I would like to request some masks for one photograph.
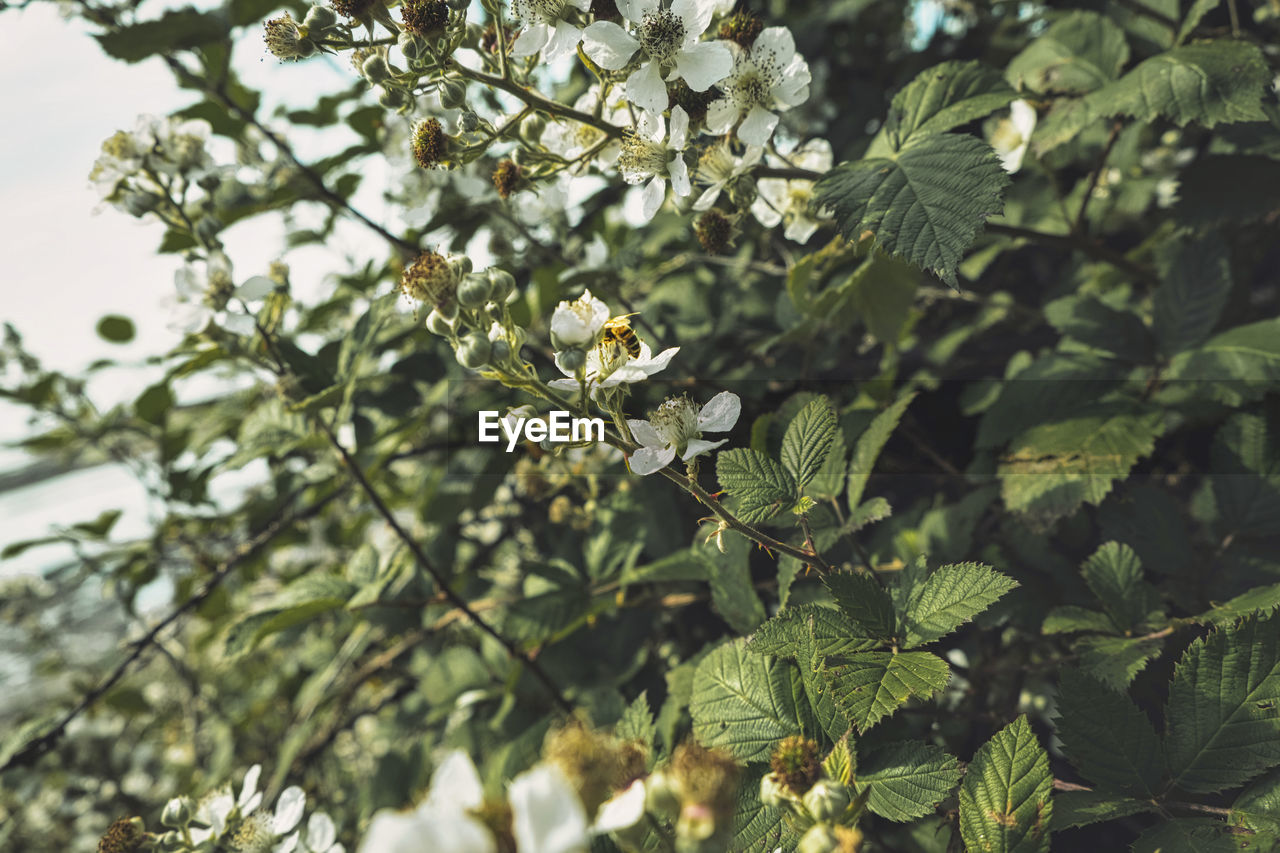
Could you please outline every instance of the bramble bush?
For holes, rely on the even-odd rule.
[[[45,370],[10,327],[4,344],[5,398],[32,411],[31,454],[128,465],[148,490],[154,523],[143,539],[112,536],[117,510],[8,546],[6,556],[54,542],[72,545],[77,561],[41,580],[9,581],[1,604],[18,652],[38,661],[46,689],[9,707],[0,753],[0,845],[12,850],[187,851],[804,851],[1274,850],[1280,848],[1280,516],[1280,6],[1273,0],[1082,0],[1073,3],[720,0],[334,0],[330,6],[263,0],[153,11],[130,0],[75,0],[65,5],[120,62],[160,57],[192,102],[106,139],[90,176],[105,203],[154,226],[159,250],[174,256],[173,320],[184,342],[158,359],[165,373],[123,406],[96,407],[83,378]],[[104,595],[115,617],[103,655],[57,641],[50,607]],[[359,234],[371,260],[336,258],[324,282],[294,283],[289,258],[342,234]],[[268,270],[235,265],[223,235],[283,221],[288,239]],[[287,101],[231,60],[249,49],[289,61]],[[603,421],[603,437],[551,441],[544,420],[556,411]],[[505,417],[499,443],[478,440],[482,412]],[[112,315],[98,326],[108,340],[130,339],[131,321]],[[349,86],[322,92],[319,63],[344,70]]]

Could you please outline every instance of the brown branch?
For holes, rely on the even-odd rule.
[[[1097,165],[1093,171],[1074,223],[1071,227],[1075,233],[1083,235],[1086,233],[1086,217],[1089,205],[1105,167],[1110,154],[1117,140],[1124,123],[1122,119],[1116,119],[1102,150]]]

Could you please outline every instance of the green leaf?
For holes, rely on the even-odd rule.
[[[1280,769],[1270,772],[1251,783],[1237,796],[1231,807],[1230,824],[1247,827],[1253,830],[1280,833]]]
[[[899,150],[911,139],[932,134],[940,134],[985,116],[1006,106],[1017,97],[1017,93],[1006,83],[999,71],[974,61],[945,62],[921,72],[894,97],[885,126],[886,141],[892,150]]]
[[[356,590],[355,585],[341,578],[329,575],[314,574],[304,576],[281,591],[266,608],[248,615],[232,626],[225,637],[224,652],[229,657],[234,658],[251,651],[264,639],[271,635],[305,623],[325,613],[343,608]]]
[[[112,57],[132,63],[156,54],[188,49],[226,38],[228,28],[219,13],[202,12],[189,7],[166,12],[158,18],[123,27],[95,36],[105,52]]]
[[[922,583],[911,591],[903,618],[905,628],[904,647],[911,648],[939,639],[982,612],[1006,593],[1017,586],[1017,582],[985,565],[977,563],[964,563],[939,567]]]
[[[962,837],[969,851],[990,851],[994,853],[1026,853],[1049,850],[1049,826],[1052,813],[1051,793],[1053,782],[1047,755],[1033,733],[1024,714],[1000,731],[978,751],[966,771],[959,793],[959,818]]]
[[[622,717],[615,725],[614,736],[625,741],[635,741],[644,745],[647,749],[652,750],[656,733],[656,727],[652,711],[647,700],[647,691],[642,691],[627,708]]]
[[[1193,0],[1178,32],[1175,42],[1179,44],[1185,41],[1199,24],[1202,18],[1220,4],[1222,0]]]
[[[990,146],[973,136],[957,134],[915,134],[897,152],[839,165],[816,183],[817,202],[832,209],[843,236],[851,240],[867,229],[874,232],[879,245],[891,254],[934,272],[950,285],[956,286],[956,268],[988,217],[1001,212],[1003,191],[1010,180]]]
[[[1085,632],[1093,632],[1112,633],[1115,628],[1111,618],[1104,613],[1071,605],[1063,605],[1052,609],[1045,617],[1041,627],[1041,633],[1045,635]]]
[[[723,748],[743,762],[767,761],[777,740],[802,732],[802,714],[796,700],[802,695],[799,670],[793,665],[777,658],[747,653],[745,641],[739,640],[722,645],[710,653],[697,667],[689,709],[693,722],[694,735],[703,746]]]
[[[961,769],[957,759],[935,745],[916,742],[896,742],[881,745],[859,758],[856,790],[860,793],[869,786],[867,805],[873,813],[892,821],[907,822],[933,813],[939,803],[949,795],[960,779]]]
[[[1247,222],[1262,218],[1280,208],[1280,161],[1260,155],[1224,155],[1209,155],[1197,160],[1181,172],[1179,179],[1178,201],[1174,208],[1175,217],[1181,224],[1198,228],[1208,227],[1230,222]]]
[[[633,566],[623,570],[619,578],[619,583],[624,586],[644,582],[677,581],[706,581],[710,579],[712,568],[708,560],[692,549],[682,549],[653,562],[638,566]]]
[[[1116,819],[1155,810],[1154,803],[1117,797],[1103,792],[1086,790],[1054,792],[1053,801],[1053,814],[1051,822],[1051,831],[1059,831]]]
[[[1207,338],[1217,324],[1232,288],[1232,277],[1226,245],[1220,237],[1213,235],[1202,239],[1172,241],[1162,269],[1163,284],[1155,291],[1153,330],[1161,353],[1168,358],[1199,344]]]
[[[850,512],[856,512],[860,505],[867,481],[882,449],[897,426],[906,409],[914,398],[915,393],[904,395],[875,417],[863,433],[859,436],[849,463],[848,502]]]
[[[1058,694],[1058,735],[1062,742],[1064,751],[1083,775],[1101,788],[1149,798],[1156,797],[1163,772],[1162,750],[1155,729],[1145,714],[1126,696],[1109,688],[1100,681],[1075,669],[1067,669],[1062,672]]]
[[[836,740],[833,748],[826,758],[822,762],[823,769],[828,777],[843,785],[852,785],[858,771],[858,755],[851,747],[849,737],[845,736]]]
[[[1243,403],[1260,397],[1280,382],[1280,319],[1271,319],[1233,328],[1218,334],[1196,348],[1181,353],[1173,358],[1164,376],[1170,384],[1200,384],[1213,398],[1231,406],[1239,406]]]
[[[816,604],[805,604],[784,609],[763,625],[748,639],[747,650],[753,653],[795,658],[805,643],[811,643],[813,653],[820,656],[841,655],[876,648],[878,642],[862,634],[861,627],[840,610]]]
[[[759,783],[762,774],[749,772],[739,789],[733,820],[733,837],[729,849],[743,853],[772,853],[780,848],[786,850],[794,850],[799,842],[799,835],[782,811],[761,804],[759,797]]]
[[[1252,589],[1223,603],[1216,604],[1210,609],[1195,617],[1195,621],[1209,625],[1221,625],[1236,622],[1247,617],[1259,614],[1268,615],[1280,607],[1280,582]]]
[[[1242,848],[1237,837],[1230,834],[1227,827],[1220,821],[1208,818],[1179,818],[1161,822],[1145,830],[1130,848],[1131,853],[1236,853]]]
[[[129,318],[121,315],[112,314],[101,317],[96,327],[97,334],[104,340],[112,343],[123,344],[132,341],[136,335],[136,331],[133,321]]]
[[[1280,525],[1280,430],[1274,429],[1265,416],[1260,414],[1237,413],[1225,422],[1215,436],[1211,449],[1211,482],[1220,520],[1219,527],[1226,536],[1273,536]]]
[[[882,718],[894,712],[911,697],[928,698],[946,686],[951,672],[945,661],[928,652],[864,652],[844,658],[837,658],[828,661],[823,673],[837,705],[860,733],[864,733]]]
[[[843,492],[847,467],[847,447],[841,430],[837,429],[829,451],[823,464],[808,486],[807,493],[816,499],[823,500],[834,500]]]
[[[850,533],[854,533],[869,525],[892,516],[892,507],[883,497],[876,497],[860,504],[857,508],[853,509],[843,529]]]
[[[1163,648],[1163,640],[1159,638],[1135,637],[1104,637],[1085,637],[1075,643],[1075,650],[1079,656],[1082,668],[1116,690],[1125,690],[1132,681]]]
[[[167,382],[162,381],[146,388],[134,402],[134,412],[139,419],[154,425],[158,425],[163,421],[165,416],[175,404],[175,400]]]
[[[100,540],[105,539],[118,521],[123,511],[116,509],[102,511],[92,522],[82,522],[71,525],[71,531],[88,538]]]
[[[872,336],[888,347],[895,346],[910,316],[921,276],[917,269],[882,252],[873,252],[869,258],[852,273],[845,287],[850,303]]]
[[[1075,11],[1058,19],[1009,63],[1006,78],[1017,88],[1027,88],[1035,92],[1083,94],[1093,91],[1116,79],[1129,57],[1129,48],[1122,30],[1109,19],[1094,12]]]
[[[1150,361],[1153,353],[1151,334],[1138,316],[1132,312],[1118,310],[1093,297],[1070,294],[1044,305],[1045,319],[1064,335],[1129,362],[1145,363]]]
[[[1148,613],[1158,606],[1158,599],[1154,589],[1144,582],[1141,562],[1131,547],[1115,542],[1106,542],[1086,560],[1081,568],[1083,578],[1111,618],[1117,633],[1127,633],[1143,622]]]
[[[897,624],[892,601],[874,577],[866,573],[838,572],[826,576],[824,583],[843,612],[861,627],[863,633],[882,640],[891,640],[895,635]]]
[[[1119,80],[1088,97],[1096,113],[1102,116],[1126,114],[1148,123],[1163,116],[1182,126],[1194,122],[1211,128],[1220,123],[1267,121],[1261,100],[1270,81],[1270,74],[1260,49],[1251,43],[1231,40],[1217,40],[1186,45],[1155,55],[1141,63]]]
[[[766,618],[764,607],[753,586],[749,563],[750,541],[741,536],[725,537],[725,554],[710,545],[701,554],[709,566],[709,579],[713,606],[736,633],[745,634],[757,628]]]
[[[1008,452],[999,463],[998,474],[1002,482],[1002,496],[1008,509],[1041,517],[1050,520],[1073,513],[1082,503],[1099,504],[1111,490],[1115,481],[1126,477],[1138,460],[1152,452],[1156,438],[1163,430],[1163,412],[1126,403],[1096,405],[1072,417],[1031,428],[1012,442]]]
[[[784,467],[793,478],[798,489],[802,490],[816,475],[823,465],[835,439],[837,428],[835,412],[827,398],[819,397],[805,406],[789,425],[783,439],[781,459]]]
[[[754,524],[773,517],[794,504],[797,486],[790,474],[774,460],[755,450],[737,448],[718,453],[716,471],[721,487],[737,500],[738,517],[745,523]]]
[[[1280,617],[1273,616],[1218,630],[1194,642],[1176,665],[1166,712],[1167,725],[1166,750],[1174,783],[1185,792],[1210,793],[1236,787],[1280,762]]]

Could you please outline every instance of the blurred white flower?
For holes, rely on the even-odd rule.
[[[586,853],[589,847],[588,823],[584,807],[575,789],[559,768],[552,764],[540,764],[514,778],[509,788],[508,795],[512,813],[512,827],[518,853]]]
[[[593,296],[588,288],[578,299],[572,302],[561,301],[553,313],[550,326],[553,346],[558,350],[593,343],[597,338],[610,316],[608,306],[602,301]]]
[[[1010,114],[999,121],[992,132],[990,142],[1000,159],[1003,168],[1010,173],[1016,173],[1020,169],[1037,121],[1037,114],[1034,108],[1027,100],[1014,100],[1010,105]]]
[[[217,250],[210,252],[203,271],[189,259],[175,274],[175,293],[161,301],[171,311],[168,327],[171,331],[192,334],[202,331],[212,322],[236,334],[245,335],[253,334],[255,327],[254,318],[246,313],[234,313],[227,310],[233,298],[245,303],[256,302],[266,297],[275,287],[274,283],[264,276],[253,276],[237,287],[232,276],[231,262],[224,252]]]
[[[805,244],[819,227],[818,212],[814,206],[813,180],[763,178],[758,181],[758,196],[752,206],[752,212],[762,225],[773,227],[781,222],[786,221],[785,238]],[[824,173],[832,169],[833,157],[829,142],[822,139],[815,139],[807,142],[786,158],[791,166]],[[784,166],[789,164],[770,157],[771,165]]]
[[[617,0],[616,6],[625,21],[631,25],[631,32],[614,22],[597,21],[583,30],[583,49],[593,62],[608,70],[617,71],[627,66],[638,50],[643,56],[640,67],[629,75],[625,87],[626,98],[643,110],[661,114],[670,105],[663,73],[668,68],[673,69],[666,79],[683,78],[693,91],[703,92],[725,77],[733,66],[733,58],[724,42],[716,41],[699,41],[716,10],[716,0],[675,0],[665,9],[660,0]]]
[[[629,461],[632,472],[641,475],[651,474],[667,466],[678,456],[686,462],[699,455],[722,446],[728,439],[712,442],[701,439],[703,431],[728,432],[737,423],[741,409],[740,397],[726,390],[714,397],[700,409],[686,396],[669,398],[650,414],[650,420],[627,419],[634,439],[642,446],[632,454]]]
[[[543,60],[549,63],[574,53],[583,35],[583,29],[568,22],[567,18],[574,9],[588,13],[592,0],[512,0],[512,14],[525,24],[525,28],[511,48],[511,55],[517,57],[533,56],[541,51]]]
[[[483,803],[483,792],[478,773],[468,754],[459,750],[450,753],[442,760],[432,777],[427,798],[415,810],[404,812],[384,809],[375,814],[358,850],[362,853],[497,853],[497,844],[489,830],[468,813]]]
[[[641,114],[637,128],[625,138],[618,165],[625,181],[634,185],[648,181],[642,192],[643,219],[651,220],[666,198],[666,183],[669,178],[674,193],[681,197],[690,195],[691,185],[687,166],[681,154],[688,141],[689,118],[683,107],[677,106],[671,110],[671,123],[669,136],[662,116],[645,112]]]
[[[619,157],[620,147],[619,141],[609,139],[604,132],[588,124],[570,120],[557,120],[548,124],[539,141],[550,151],[569,161],[575,161],[592,149],[600,148],[590,160],[576,164],[572,169],[575,174],[580,173],[593,162],[602,168],[612,165]],[[602,107],[601,118],[612,124],[622,126],[631,125],[631,117],[625,101],[615,101]],[[578,97],[573,104],[575,110],[593,115],[600,103],[599,85],[595,85]]]
[[[709,184],[693,205],[694,210],[703,211],[714,205],[720,194],[726,187],[739,178],[750,173],[760,161],[763,154],[763,148],[756,146],[747,146],[745,152],[739,157],[733,154],[729,143],[725,141],[713,145],[704,150],[699,159],[695,175],[697,182]]]
[[[808,99],[811,76],[807,63],[796,53],[793,36],[786,27],[768,27],[761,32],[749,50],[730,42],[734,60],[732,72],[718,85],[725,95],[709,105],[706,120],[708,131],[717,134],[727,134],[739,121],[737,137],[749,145],[766,146],[779,120],[775,111],[797,106]]]

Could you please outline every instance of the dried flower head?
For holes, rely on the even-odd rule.
[[[401,281],[401,291],[410,299],[438,306],[451,300],[457,289],[457,280],[454,270],[447,259],[438,253],[429,251],[421,253],[411,266],[403,273]]]
[[[793,736],[780,740],[773,753],[770,763],[771,768],[780,780],[797,795],[804,795],[818,778],[822,771],[817,741],[801,736]]]
[[[500,197],[505,200],[517,189],[522,178],[522,168],[511,159],[504,159],[497,164],[492,176],[493,183]]]
[[[696,220],[694,230],[700,244],[706,253],[714,255],[722,254],[728,251],[732,235],[733,225],[730,219],[718,210],[712,209],[705,212]]]
[[[682,802],[685,806],[694,805],[704,806],[713,816],[726,817],[732,814],[735,806],[741,769],[732,756],[722,750],[706,748],[691,740],[686,740],[677,747],[673,754],[669,770],[678,785]]]
[[[333,10],[346,17],[353,20],[362,18],[370,12],[378,0],[331,0],[330,6]]]
[[[401,8],[401,14],[404,30],[425,38],[440,35],[444,31],[450,11],[447,3],[442,0],[405,0]]]
[[[724,20],[719,31],[719,38],[736,43],[745,48],[751,48],[757,38],[763,30],[764,26],[761,18],[751,11],[741,10]]]
[[[688,115],[691,125],[698,126],[705,122],[708,106],[714,101],[720,98],[722,94],[718,88],[713,86],[704,91],[699,92],[695,91],[682,79],[677,79],[666,84],[671,105],[682,107]]]
[[[449,137],[445,133],[439,119],[431,118],[420,123],[415,130],[412,145],[415,158],[421,167],[428,169],[439,167],[447,155],[449,144]]]
[[[297,60],[311,55],[315,50],[315,44],[309,40],[306,28],[302,27],[287,12],[281,16],[264,22],[264,38],[268,51],[281,60]]]
[[[98,853],[133,853],[139,849],[144,839],[145,833],[142,820],[137,817],[119,819],[113,822],[99,841],[98,848]]]
[[[552,732],[548,737],[544,750],[545,759],[559,767],[578,793],[589,816],[593,816],[602,804],[613,796],[622,783],[629,768],[624,766],[622,744],[611,735],[597,731],[583,724],[575,722]]]

